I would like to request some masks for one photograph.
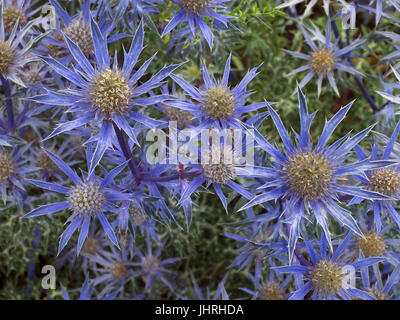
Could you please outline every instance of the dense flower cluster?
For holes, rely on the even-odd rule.
[[[72,284],[80,281],[80,299],[228,299],[234,297],[269,300],[300,299],[394,299],[400,296],[400,214],[400,146],[397,142],[400,130],[397,108],[400,103],[399,34],[378,29],[382,21],[399,21],[400,9],[399,1],[356,1],[350,5],[342,1],[272,1],[282,18],[294,25],[286,32],[293,45],[280,51],[283,61],[301,59],[306,63],[278,76],[268,64],[249,64],[242,46],[223,47],[228,36],[240,34],[242,13],[236,1],[220,0],[132,0],[30,1],[0,0],[0,187],[2,211],[23,217],[21,224],[45,220],[51,230],[60,218],[66,226],[59,236],[58,251],[51,242],[48,254],[59,269],[68,268]],[[175,237],[176,233],[188,235],[205,214],[215,214],[220,207],[228,213],[235,212],[235,221],[228,225],[234,232],[218,233],[217,241],[231,241],[240,246],[229,268],[235,268],[253,284],[231,293],[229,269],[214,288],[201,288],[190,269],[185,279],[178,271],[201,262],[179,255],[182,246],[190,246],[189,241]],[[373,21],[374,35],[392,49],[374,68],[385,71],[377,77],[384,88],[370,89],[360,53],[371,53],[373,37],[349,29],[341,30],[335,21],[344,15],[343,10]],[[303,70],[307,72],[294,89],[297,108],[285,109],[294,99],[289,92],[284,101],[274,102],[273,92],[259,98],[264,85],[257,80],[262,73],[275,83],[286,77],[291,79]],[[43,230],[37,227],[31,248],[38,248]],[[329,119],[320,125],[319,113],[309,110],[328,111]],[[362,116],[361,103],[370,107],[373,117]],[[61,286],[62,295],[66,300],[74,290]],[[310,21],[312,13],[322,16],[323,24]],[[352,121],[360,122],[353,131],[346,130]],[[263,15],[256,5],[249,16]],[[295,114],[299,122],[286,120],[288,114]],[[31,254],[30,268],[40,261]],[[306,86],[314,77],[317,90]],[[163,49],[152,52],[154,41]],[[357,92],[363,97],[351,102]],[[216,248],[207,256],[216,258]],[[324,80],[329,82],[330,88],[322,86]],[[178,54],[172,56],[171,45]]]

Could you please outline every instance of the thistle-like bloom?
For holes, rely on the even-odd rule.
[[[345,239],[338,245],[334,252],[327,255],[327,241],[323,235],[321,236],[320,251],[319,255],[314,249],[314,245],[306,237],[304,240],[310,260],[301,259],[308,264],[295,264],[291,266],[274,267],[275,272],[293,274],[302,278],[303,282],[297,281],[297,283],[303,283],[290,295],[289,300],[302,300],[310,292],[313,300],[332,300],[340,298],[346,300],[350,300],[355,297],[364,300],[374,300],[374,297],[368,293],[351,286],[345,278],[346,274],[350,269],[354,272],[362,268],[374,265],[385,259],[378,257],[371,257],[363,259],[359,259],[353,262],[348,261],[341,257],[353,233],[349,232]]]
[[[172,272],[165,267],[168,265],[174,264],[178,261],[182,260],[182,258],[169,258],[162,260],[161,257],[162,251],[164,247],[165,241],[163,244],[159,244],[157,251],[153,254],[153,243],[148,233],[146,236],[146,252],[142,252],[138,247],[136,254],[139,259],[139,262],[132,262],[131,266],[135,266],[140,269],[134,272],[137,277],[145,277],[145,284],[144,293],[150,288],[152,288],[155,281],[160,281],[166,285],[170,290],[174,290],[172,285],[165,276],[165,274]]]
[[[361,268],[361,277],[364,289],[366,291],[377,300],[399,300],[398,291],[400,279],[400,265],[396,265],[389,275],[386,274],[386,272],[380,272],[379,268],[375,268],[374,273],[374,277],[371,277],[368,268],[365,267]]]
[[[94,46],[91,34],[90,21],[90,0],[85,0],[80,3],[82,11],[77,17],[71,17],[62,7],[57,0],[50,0],[50,3],[55,10],[55,11],[62,22],[63,26],[61,27],[58,22],[55,30],[53,30],[50,38],[47,44],[49,54],[55,58],[61,59],[60,58],[68,55],[68,49],[64,41],[62,33],[63,34],[67,35],[72,42],[74,42],[87,57],[94,53]]]
[[[21,30],[17,31],[18,24],[13,25],[12,30],[8,33],[5,32],[6,28],[6,23],[12,23],[4,20],[6,17],[4,13],[3,0],[0,0],[0,77],[7,79],[25,88],[25,86],[18,73],[18,70],[26,64],[36,60],[37,59],[28,55],[29,50],[41,40],[48,33],[43,33],[35,38],[31,38],[26,44],[24,38],[39,19],[33,20],[26,24]]]
[[[201,125],[197,127],[198,130],[212,126],[216,128],[241,128],[240,123],[241,116],[246,113],[257,110],[266,106],[266,102],[254,103],[246,106],[246,98],[252,93],[247,91],[247,86],[252,79],[256,77],[258,67],[251,69],[233,89],[229,85],[229,78],[231,59],[231,54],[226,61],[223,77],[220,81],[216,81],[214,77],[210,75],[205,64],[202,64],[202,69],[204,85],[199,89],[194,87],[183,79],[175,75],[170,76],[184,91],[192,100],[175,100],[167,103],[180,109],[191,112],[196,120],[200,121]]]
[[[89,169],[90,174],[99,162],[106,150],[112,146],[115,134],[124,133],[137,144],[136,133],[132,128],[130,122],[135,121],[149,127],[154,128],[164,123],[150,118],[139,112],[133,110],[134,107],[142,107],[162,102],[164,96],[141,97],[153,89],[160,86],[163,80],[180,65],[173,65],[165,67],[145,82],[138,84],[155,55],[148,59],[135,73],[133,70],[143,49],[143,42],[144,32],[142,24],[138,27],[128,52],[124,52],[124,60],[122,68],[118,67],[117,55],[115,55],[113,64],[110,58],[107,46],[107,41],[103,36],[98,26],[92,19],[91,28],[96,66],[92,65],[79,48],[65,33],[64,38],[71,53],[81,70],[67,68],[56,60],[49,57],[40,57],[55,71],[75,85],[75,88],[57,92],[48,89],[46,95],[40,95],[30,98],[34,101],[57,106],[68,107],[68,111],[75,115],[75,119],[61,124],[46,138],[48,139],[57,135],[86,125],[90,122],[94,124],[99,128],[99,132],[95,139],[98,144],[90,162]]]
[[[264,269],[260,266],[255,270],[255,274],[253,276],[249,271],[248,274],[254,285],[255,291],[247,288],[241,288],[241,290],[251,295],[253,300],[287,300],[286,287],[292,278],[290,276],[283,278],[281,274],[275,272],[270,269],[269,272],[268,281],[263,279],[262,269]],[[272,267],[276,267],[272,262],[268,264]]]
[[[309,55],[301,53],[285,50],[283,50],[295,58],[299,58],[307,61],[307,64],[294,70],[288,74],[290,76],[303,71],[308,71],[307,75],[303,78],[299,85],[301,89],[304,86],[315,76],[317,77],[318,92],[318,96],[320,95],[323,79],[327,78],[331,87],[332,87],[336,94],[340,95],[334,78],[334,70],[343,71],[358,76],[363,76],[363,74],[348,64],[346,60],[353,51],[365,41],[358,39],[354,41],[349,45],[339,49],[335,43],[331,43],[331,23],[328,18],[324,37],[317,27],[313,30],[309,29],[313,37],[310,36],[303,26],[300,25],[305,41],[312,51]],[[319,45],[318,45],[311,39],[314,38],[318,41]]]
[[[230,17],[219,14],[216,10],[224,8],[223,4],[229,0],[171,0],[179,6],[180,6],[180,10],[164,29],[162,36],[165,36],[179,24],[185,21],[189,24],[193,37],[200,31],[201,31],[208,43],[210,48],[212,48],[214,37],[212,31],[205,21],[204,17],[213,21],[222,23],[223,27],[228,27],[228,20]]]
[[[289,236],[289,256],[291,260],[297,240],[300,235],[300,223],[304,217],[306,212],[312,211],[318,223],[322,228],[332,249],[328,224],[327,213],[346,227],[361,235],[361,232],[350,212],[338,205],[338,194],[349,195],[373,200],[390,199],[390,197],[376,192],[345,184],[346,178],[363,172],[368,169],[376,169],[393,164],[393,161],[384,160],[380,161],[371,161],[367,159],[354,163],[345,164],[346,156],[359,142],[367,136],[373,126],[367,128],[350,138],[348,133],[328,147],[327,142],[335,129],[344,118],[351,107],[352,102],[340,109],[330,120],[326,122],[322,133],[315,147],[310,138],[310,129],[315,113],[309,114],[305,98],[299,87],[298,89],[300,124],[300,134],[295,133],[296,141],[296,146],[292,141],[278,114],[268,105],[269,112],[283,142],[285,151],[281,152],[255,131],[255,138],[261,148],[274,158],[274,167],[270,168],[262,167],[254,167],[252,176],[260,178],[264,184],[260,188],[262,192],[245,205],[242,210],[268,201],[281,199],[284,203],[283,213],[287,218],[286,222],[290,225]]]
[[[380,216],[384,216],[388,213],[400,229],[400,217],[391,200],[400,200],[400,165],[387,167],[370,170],[366,170],[365,175],[357,175],[357,178],[366,186],[368,190],[374,191],[390,197],[390,199],[371,199],[369,208],[374,214],[374,223],[379,234],[380,230],[381,231],[383,224]],[[377,146],[373,144],[371,155],[370,157],[373,161],[378,159],[385,160],[398,159],[392,155],[394,145],[399,135],[400,129],[400,120],[396,126],[391,137],[386,146],[382,154],[378,154]],[[365,161],[366,156],[361,148],[357,148],[357,155],[361,161]],[[349,204],[359,203],[364,199],[356,196]]]
[[[12,197],[8,200],[14,199],[20,208],[22,208],[23,199],[26,194],[24,176],[36,169],[27,165],[28,162],[26,157],[26,153],[31,146],[28,144],[20,148],[15,146],[11,152],[7,152],[6,149],[0,146],[0,192],[3,203],[5,204],[7,200],[7,190],[12,191]]]
[[[68,219],[69,225],[63,233],[60,240],[58,254],[62,251],[75,231],[80,227],[80,232],[77,247],[77,253],[79,254],[83,246],[88,235],[90,226],[92,219],[98,219],[102,226],[107,237],[119,248],[118,241],[113,230],[104,213],[105,211],[117,212],[113,202],[118,201],[129,200],[130,195],[113,189],[108,187],[113,181],[114,177],[120,173],[125,167],[125,163],[113,169],[102,179],[97,179],[93,173],[82,179],[77,175],[75,171],[59,158],[50,152],[46,151],[47,155],[52,159],[59,169],[65,173],[70,178],[73,183],[72,187],[66,187],[58,184],[35,180],[30,180],[31,184],[41,188],[59,193],[67,197],[64,201],[43,205],[26,214],[24,217],[35,217],[45,215],[50,215],[63,210],[70,209],[72,213]],[[91,155],[88,149],[88,158]]]
[[[96,255],[87,255],[92,262],[97,264],[94,270],[96,276],[93,280],[93,286],[103,285],[103,287],[98,296],[103,297],[111,293],[117,294],[121,297],[123,297],[125,286],[128,283],[134,278],[133,263],[132,261],[133,257],[132,250],[126,248],[122,246],[120,251],[113,246],[109,246],[109,248],[100,250]]]
[[[3,16],[4,22],[4,31],[7,33],[11,32],[18,21],[18,28],[22,27],[26,24],[30,17],[37,13],[41,9],[40,7],[36,9],[32,9],[32,0],[4,0]]]
[[[190,164],[191,170],[184,172],[188,173],[192,172],[194,174],[195,178],[182,189],[181,198],[178,204],[181,205],[188,201],[193,193],[201,186],[205,183],[207,187],[212,186],[222,203],[226,212],[228,212],[227,201],[222,188],[224,187],[228,187],[235,192],[250,200],[254,196],[242,186],[234,181],[235,178],[239,176],[248,176],[248,168],[245,166],[236,164],[234,157],[235,147],[222,147],[221,144],[220,154],[213,154],[212,150],[210,152],[208,161],[202,159],[201,164]]]
[[[117,220],[114,221],[115,224],[118,224],[118,228],[125,237],[131,231],[133,231],[131,237],[135,238],[138,231],[143,235],[147,232],[156,240],[160,241],[156,232],[156,221],[152,214],[157,211],[154,205],[148,200],[148,196],[142,192],[138,191],[133,193],[132,194],[132,199],[129,201],[124,201],[122,205],[121,204],[121,209]]]

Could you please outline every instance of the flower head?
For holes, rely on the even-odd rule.
[[[357,240],[357,247],[362,251],[364,256],[366,257],[383,256],[383,255],[385,251],[385,244],[383,239],[381,235],[378,235],[374,232],[364,233],[364,238],[360,236]]]
[[[221,15],[214,9],[219,9],[223,8],[223,4],[229,0],[173,0],[180,8],[179,12],[175,16],[168,24],[163,31],[162,36],[166,35],[178,25],[184,21],[188,22],[193,36],[200,31],[202,32],[208,43],[210,48],[212,48],[214,36],[210,28],[205,21],[204,17],[222,23],[223,27],[227,27],[229,17]]]
[[[256,110],[266,106],[266,102],[255,103],[246,106],[246,98],[252,93],[247,91],[247,85],[257,74],[258,67],[251,69],[244,77],[237,86],[231,88],[228,83],[230,71],[231,56],[229,56],[226,62],[222,79],[218,81],[212,76],[210,76],[205,63],[202,64],[202,68],[204,84],[201,88],[197,89],[183,79],[175,75],[171,75],[175,82],[184,90],[185,94],[189,96],[192,100],[180,99],[167,102],[171,105],[179,109],[191,112],[195,118],[201,120],[201,128],[207,128],[211,126],[218,128],[240,128],[239,122],[243,114]]]
[[[36,10],[32,9],[32,0],[3,0],[4,7],[3,11],[4,31],[7,33],[11,33],[14,27],[17,25],[17,29],[23,27],[28,21],[30,17],[36,13]]]
[[[105,297],[111,294],[112,291],[114,295],[117,295],[123,297],[125,286],[134,279],[133,262],[133,251],[123,245],[120,250],[113,246],[106,246],[99,251],[96,255],[92,255],[88,254],[87,256],[89,260],[97,265],[94,269],[96,275],[93,279],[93,286],[102,286],[102,289],[99,294],[100,297]]]
[[[0,146],[0,194],[4,205],[8,199],[7,195],[8,191],[12,191],[13,195],[9,200],[13,199],[20,208],[22,208],[23,200],[26,195],[25,184],[25,176],[36,169],[28,165],[28,158],[26,157],[27,151],[32,146],[29,144],[21,147],[15,147],[10,153],[4,147]]]
[[[15,24],[10,33],[6,33],[5,22],[6,17],[4,13],[4,4],[3,0],[0,0],[0,74],[3,78],[8,79],[23,87],[25,86],[18,73],[18,70],[28,63],[34,60],[33,58],[29,56],[29,50],[41,40],[48,33],[43,33],[27,42],[25,42],[24,38],[29,31],[30,31],[34,24],[40,20],[40,18],[33,20],[26,24],[22,29],[17,32]],[[11,24],[11,20],[7,22]]]
[[[145,287],[144,291],[152,287],[153,283],[156,281],[160,281],[164,283],[171,290],[172,286],[165,276],[165,274],[172,272],[165,267],[168,265],[173,264],[183,259],[181,258],[174,258],[162,259],[161,256],[163,248],[165,243],[159,245],[157,251],[153,254],[153,244],[149,234],[147,234],[145,243],[147,251],[143,252],[138,248],[136,253],[139,261],[132,263],[132,266],[135,266],[139,269],[136,274],[138,276],[142,276],[146,277]]]
[[[107,236],[115,246],[119,247],[118,241],[112,228],[103,212],[108,211],[115,211],[114,202],[119,201],[128,200],[130,195],[108,187],[113,181],[114,177],[124,169],[125,163],[111,170],[102,180],[96,178],[93,173],[82,179],[62,160],[52,153],[46,150],[47,155],[51,158],[61,171],[62,171],[72,180],[73,184],[71,187],[65,187],[59,184],[35,180],[30,180],[31,184],[41,188],[63,194],[66,197],[64,201],[43,205],[26,214],[24,217],[34,217],[53,214],[59,211],[68,209],[72,212],[69,220],[70,224],[61,236],[58,253],[64,248],[75,231],[79,228],[81,229],[78,241],[77,252],[79,254],[87,238],[92,219],[98,219],[100,222]],[[90,147],[87,155],[90,156]]]
[[[140,79],[155,56],[149,59],[137,70],[133,72],[134,67],[143,48],[143,39],[144,35],[143,24],[139,26],[132,41],[129,52],[125,52],[123,65],[119,66],[116,59],[112,62],[109,56],[106,39],[95,22],[91,19],[91,32],[94,45],[94,53],[96,64],[92,65],[82,52],[78,45],[71,40],[68,36],[64,34],[65,41],[73,57],[82,70],[70,69],[63,66],[54,58],[42,57],[45,62],[56,72],[74,84],[74,89],[70,89],[66,92],[56,92],[48,89],[46,94],[32,97],[32,101],[60,106],[68,107],[70,112],[76,116],[74,120],[65,122],[58,126],[47,138],[48,139],[61,133],[80,128],[91,123],[99,129],[96,135],[97,146],[89,165],[90,174],[100,161],[106,150],[113,146],[113,138],[121,132],[127,135],[133,142],[137,143],[136,133],[131,126],[132,121],[153,128],[160,126],[163,122],[148,117],[134,109],[158,103],[166,99],[163,95],[147,97],[142,97],[155,88],[159,87],[164,79],[180,65],[173,65],[165,67],[146,81],[139,84]]]
[[[328,213],[352,231],[361,235],[361,232],[350,212],[338,205],[336,200],[339,194],[355,196],[366,199],[389,199],[390,197],[371,190],[367,190],[344,183],[346,177],[361,174],[366,168],[377,169],[393,164],[393,161],[381,160],[383,161],[365,159],[360,162],[345,164],[346,156],[368,133],[373,128],[370,127],[350,138],[348,134],[330,146],[326,145],[334,130],[343,119],[351,107],[352,103],[344,107],[330,120],[326,122],[322,133],[315,147],[310,138],[309,131],[315,114],[309,114],[305,98],[299,87],[298,90],[299,106],[301,130],[300,134],[296,134],[296,144],[292,143],[288,133],[277,113],[269,106],[269,111],[284,144],[284,153],[278,150],[257,132],[255,138],[260,147],[275,159],[273,168],[254,167],[252,176],[261,178],[265,184],[260,188],[264,191],[252,199],[243,209],[272,200],[283,200],[285,215],[289,214],[287,221],[290,225],[289,236],[289,254],[291,258],[300,230],[300,223],[305,212],[314,212],[317,223],[321,225],[330,245],[331,243],[326,213]]]
[[[335,70],[347,72],[353,75],[363,76],[363,74],[357,70],[347,62],[347,58],[352,51],[353,51],[365,41],[357,39],[352,44],[339,49],[335,43],[331,43],[331,23],[328,19],[324,37],[317,27],[313,30],[309,29],[314,39],[316,39],[319,45],[316,44],[307,31],[302,25],[300,27],[306,42],[312,51],[308,55],[301,53],[283,50],[295,58],[299,58],[307,61],[307,64],[290,72],[288,76],[307,70],[307,74],[299,84],[300,88],[304,87],[315,75],[318,80],[318,96],[320,95],[323,78],[327,78],[331,87],[332,87],[337,95],[339,94],[334,77],[334,72]]]
[[[344,251],[353,234],[350,231],[346,237],[331,254],[326,254],[327,245],[325,237],[322,234],[319,255],[314,249],[314,244],[306,238],[304,239],[310,260],[298,260],[303,262],[295,264],[291,266],[275,267],[274,270],[279,273],[285,273],[294,274],[302,278],[301,284],[289,297],[290,300],[303,300],[305,296],[311,292],[312,298],[320,300],[330,300],[340,298],[348,300],[354,297],[371,300],[375,298],[364,291],[360,290],[346,282],[346,270],[352,270],[355,272],[359,269],[374,265],[385,259],[378,257],[361,258],[351,262],[342,257]]]
[[[378,168],[371,170],[365,170],[365,175],[356,175],[357,179],[361,181],[366,187],[369,190],[380,193],[391,198],[388,199],[370,199],[369,211],[370,210],[374,212],[374,222],[378,233],[382,230],[382,225],[381,216],[385,216],[388,212],[399,228],[400,228],[400,216],[397,212],[391,200],[400,199],[400,167],[397,165],[383,168]],[[373,145],[370,158],[374,160],[380,159],[385,160],[397,159],[397,157],[392,154],[395,143],[399,135],[400,129],[400,120],[396,126],[383,152],[380,155],[376,145]],[[361,161],[365,161],[367,157],[364,150],[360,148],[357,148],[357,155]],[[356,196],[351,200],[350,204],[357,204],[364,200],[363,198]]]

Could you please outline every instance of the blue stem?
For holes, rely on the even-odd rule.
[[[130,169],[132,173],[133,177],[137,184],[141,183],[140,182],[140,177],[139,170],[136,165],[132,157],[125,134],[115,123],[113,123],[114,129],[116,133],[120,146],[125,157],[128,162],[128,166]]]

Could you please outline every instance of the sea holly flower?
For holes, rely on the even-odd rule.
[[[26,156],[27,152],[31,146],[31,143],[21,147],[14,146],[11,152],[7,150],[8,148],[0,146],[0,189],[1,199],[5,205],[7,200],[15,201],[18,206],[22,209],[22,205],[25,197],[26,197],[25,180],[26,175],[36,170],[36,169],[28,165],[28,159]],[[8,199],[7,194],[7,190],[11,191],[13,196]]]
[[[26,24],[21,30],[17,31],[18,24],[13,25],[12,30],[8,33],[5,32],[5,20],[3,0],[0,0],[0,78],[9,80],[25,88],[25,86],[19,75],[18,70],[27,64],[36,60],[36,58],[28,55],[29,50],[48,34],[47,33],[43,33],[27,42],[26,43],[25,38],[30,31],[34,24],[38,22],[40,18],[33,20]]]
[[[59,254],[66,245],[75,231],[80,227],[80,232],[77,247],[77,254],[79,254],[88,236],[90,225],[92,220],[97,219],[100,221],[105,233],[115,246],[119,247],[118,240],[113,230],[104,213],[105,211],[118,212],[113,203],[117,201],[129,200],[130,195],[119,191],[109,187],[113,182],[114,177],[120,173],[124,168],[126,164],[125,162],[107,173],[103,179],[98,179],[93,173],[82,179],[78,176],[76,172],[63,161],[52,153],[46,150],[47,155],[53,160],[60,170],[64,172],[69,177],[73,183],[71,187],[66,187],[59,184],[35,180],[30,180],[31,184],[37,187],[56,192],[65,196],[66,200],[44,205],[43,205],[26,214],[24,217],[35,217],[45,215],[50,215],[63,210],[69,209],[72,213],[68,219],[69,225],[61,236],[58,253]],[[90,148],[87,155],[90,159]]]
[[[309,71],[299,84],[300,88],[301,88],[307,84],[314,76],[317,77],[318,92],[318,96],[320,95],[323,79],[327,78],[331,87],[332,87],[336,94],[340,95],[335,81],[334,74],[334,70],[343,71],[358,76],[363,76],[363,74],[348,64],[346,60],[352,52],[364,42],[364,40],[358,39],[354,41],[349,45],[339,49],[335,43],[331,43],[331,23],[328,18],[324,37],[317,27],[313,30],[309,29],[312,34],[312,38],[305,28],[301,24],[300,27],[307,45],[311,48],[311,53],[307,55],[307,54],[290,51],[284,49],[285,52],[296,58],[299,58],[307,61],[307,64],[294,70],[288,74],[290,76],[303,71]],[[317,45],[313,39],[313,38],[317,41]]]
[[[228,19],[232,17],[220,15],[216,10],[224,8],[224,3],[229,1],[227,0],[171,0],[180,7],[179,12],[172,19],[165,28],[162,34],[163,37],[181,23],[186,21],[189,25],[193,36],[195,36],[200,30],[207,41],[210,48],[212,48],[214,37],[212,31],[205,21],[204,17],[222,23],[223,27],[228,27]]]
[[[29,20],[29,18],[36,14],[41,8],[33,9],[32,7],[33,1],[29,0],[3,0],[4,6],[3,10],[4,30],[6,33],[10,33],[18,22],[18,28],[23,27]]]
[[[400,246],[400,240],[385,236],[390,234],[390,231],[396,228],[395,223],[387,223],[380,231],[376,231],[376,226],[372,223],[373,219],[373,215],[368,215],[368,207],[364,206],[361,211],[359,207],[353,207],[358,215],[358,221],[362,231],[363,231],[364,237],[356,236],[354,240],[349,242],[347,253],[350,260],[361,255],[366,258],[379,256],[385,258],[385,263],[387,262],[393,265],[399,264],[398,263],[395,253]]]
[[[118,250],[113,246],[107,246],[110,248],[105,248],[101,250],[95,255],[87,255],[91,262],[97,264],[93,269],[97,277],[93,278],[93,286],[103,285],[103,287],[99,294],[100,297],[104,297],[112,293],[123,298],[125,286],[136,276],[133,270],[133,251],[123,246]]]
[[[166,116],[162,119],[167,122],[175,121],[178,129],[184,129],[193,124],[198,123],[191,112],[174,107],[169,105],[167,101],[154,106]],[[172,85],[172,90],[170,91],[167,85],[162,86],[162,93],[170,96],[175,97],[178,99],[185,99],[185,94],[181,92],[176,90],[175,82]]]
[[[302,284],[297,290],[290,295],[289,300],[302,300],[305,296],[311,292],[312,299],[317,300],[331,300],[339,298],[346,300],[350,300],[355,297],[364,300],[374,300],[373,296],[366,292],[356,288],[346,281],[346,270],[351,270],[355,273],[362,268],[375,265],[385,259],[378,257],[371,257],[350,262],[341,257],[353,233],[349,232],[345,238],[336,248],[332,253],[327,254],[327,242],[325,237],[321,235],[320,251],[319,255],[314,249],[314,244],[306,238],[304,240],[310,260],[301,259],[305,264],[301,263],[290,266],[275,267],[273,270],[279,273],[284,273],[293,274],[302,278]]]
[[[227,200],[222,188],[226,187],[248,199],[252,199],[253,194],[244,187],[234,181],[238,177],[247,177],[252,168],[250,164],[239,164],[240,160],[236,156],[235,150],[238,150],[246,152],[249,145],[245,145],[245,149],[239,149],[241,146],[236,140],[232,146],[224,145],[222,140],[219,141],[221,142],[219,153],[212,150],[214,146],[202,154],[200,154],[201,150],[199,148],[199,159],[201,159],[200,163],[193,163],[188,160],[190,169],[186,173],[193,173],[193,180],[182,189],[181,197],[178,204],[183,205],[186,201],[190,200],[191,195],[201,186],[205,183],[207,188],[212,185],[212,186],[222,203],[226,212],[228,212],[227,204]]]
[[[361,268],[361,277],[364,289],[366,291],[377,300],[398,300],[400,297],[397,295],[400,277],[400,265],[396,265],[389,275],[387,275],[382,272],[377,268],[374,269],[374,277],[371,277],[367,267]]]
[[[52,69],[75,85],[74,89],[63,90],[58,92],[48,89],[46,94],[32,97],[31,100],[42,103],[66,107],[68,111],[76,115],[74,120],[65,122],[58,126],[47,138],[48,139],[65,132],[82,127],[90,123],[95,124],[99,129],[98,135],[93,139],[97,141],[96,149],[90,162],[89,172],[93,171],[107,149],[112,147],[113,137],[118,136],[121,132],[126,134],[132,141],[137,143],[136,133],[132,128],[130,123],[131,119],[153,129],[163,123],[148,117],[141,113],[133,110],[136,107],[143,107],[161,102],[166,98],[162,95],[147,97],[142,97],[151,90],[160,86],[163,80],[168,76],[181,65],[166,66],[148,80],[142,83],[138,84],[155,55],[148,59],[136,72],[132,71],[143,49],[143,39],[144,35],[143,24],[138,27],[128,52],[124,51],[124,61],[122,67],[118,66],[116,54],[112,63],[108,52],[107,41],[103,36],[97,24],[91,19],[91,29],[94,47],[95,65],[92,65],[79,48],[68,36],[64,34],[65,40],[72,55],[81,70],[67,68],[51,57],[41,57]]]
[[[164,249],[165,242],[161,243],[163,244],[157,243],[158,247],[155,253],[154,253],[152,240],[147,233],[145,244],[145,251],[140,250],[137,246],[135,252],[139,261],[130,263],[131,265],[137,268],[135,272],[136,277],[145,277],[145,285],[144,292],[153,287],[154,282],[159,281],[163,283],[171,290],[173,290],[173,286],[165,275],[171,273],[171,271],[165,267],[176,263],[184,258],[173,258],[161,259],[162,250]]]
[[[43,40],[44,44],[42,50],[48,55],[61,61],[65,64],[69,64],[71,62],[72,58],[68,49],[68,45],[64,39],[63,34],[65,34],[71,41],[77,45],[84,55],[88,58],[93,56],[94,52],[94,45],[91,30],[91,19],[90,0],[84,0],[80,2],[81,11],[74,15],[70,15],[59,3],[57,0],[50,0],[50,2],[55,11],[57,18],[55,28],[51,30],[50,35]],[[101,33],[108,43],[111,43],[124,37],[127,35],[117,33],[111,36],[110,35],[114,28],[114,24],[104,17],[100,17],[98,24]]]
[[[229,85],[229,79],[231,59],[231,54],[225,63],[225,67],[222,79],[218,81],[209,73],[205,64],[202,64],[202,70],[204,86],[198,89],[193,86],[180,77],[171,74],[171,77],[184,91],[192,100],[182,100],[168,101],[168,104],[182,110],[189,111],[201,124],[195,128],[199,129],[213,127],[222,129],[231,127],[236,128],[241,128],[240,124],[240,120],[243,114],[254,111],[266,106],[266,102],[254,103],[246,106],[246,98],[252,93],[247,91],[247,86],[251,80],[257,76],[258,67],[251,69],[233,89]]]
[[[358,175],[356,176],[367,188],[369,190],[380,193],[391,198],[388,199],[369,199],[371,200],[369,208],[374,214],[374,223],[378,232],[380,232],[383,225],[381,217],[388,213],[400,229],[400,217],[391,200],[400,200],[400,167],[397,165],[388,167],[366,170],[364,175]],[[378,154],[377,146],[373,144],[371,155],[370,157],[372,161],[379,159],[385,160],[396,159],[391,155],[395,143],[399,135],[400,129],[400,120],[396,126],[382,154]],[[357,155],[361,161],[365,161],[366,157],[364,152],[361,148],[356,148]],[[364,198],[355,196],[349,204],[356,204],[361,202]]]
[[[141,191],[132,192],[132,199],[129,201],[125,201],[122,203],[120,212],[116,221],[114,221],[124,238],[132,231],[132,238],[135,238],[138,231],[143,235],[147,232],[156,240],[160,241],[156,232],[156,219],[151,214],[157,210],[152,202],[156,202]]]
[[[277,113],[268,105],[269,112],[283,142],[284,148],[283,152],[277,149],[255,130],[255,138],[260,147],[274,158],[273,167],[254,167],[251,176],[260,178],[264,184],[260,187],[261,193],[257,195],[240,210],[246,209],[273,200],[282,200],[284,206],[283,213],[288,218],[284,221],[290,225],[288,246],[290,260],[292,259],[297,240],[300,235],[300,223],[308,212],[312,211],[317,222],[321,226],[331,248],[332,248],[327,217],[327,213],[341,224],[358,234],[362,234],[350,212],[338,204],[339,195],[349,195],[374,200],[380,200],[391,199],[391,197],[371,190],[366,190],[360,187],[344,184],[343,180],[356,174],[361,174],[366,170],[384,167],[395,163],[389,160],[373,161],[368,159],[358,162],[345,164],[346,155],[362,140],[367,136],[373,126],[368,127],[352,137],[347,134],[328,147],[327,143],[335,129],[344,118],[351,107],[352,102],[339,110],[330,120],[326,122],[322,133],[315,147],[310,138],[310,128],[316,113],[309,115],[305,97],[298,86],[299,111],[301,132],[295,135],[296,145],[292,142],[288,133]]]
[[[289,276],[284,278],[281,274],[277,273],[270,268],[269,271],[268,279],[264,279],[264,276],[262,271],[264,267],[260,266],[256,268],[254,275],[249,272],[248,273],[249,276],[254,285],[255,289],[253,290],[246,288],[241,288],[241,290],[251,295],[251,300],[287,300],[286,286],[290,283],[291,277]],[[275,267],[276,265],[270,260],[268,266]]]

